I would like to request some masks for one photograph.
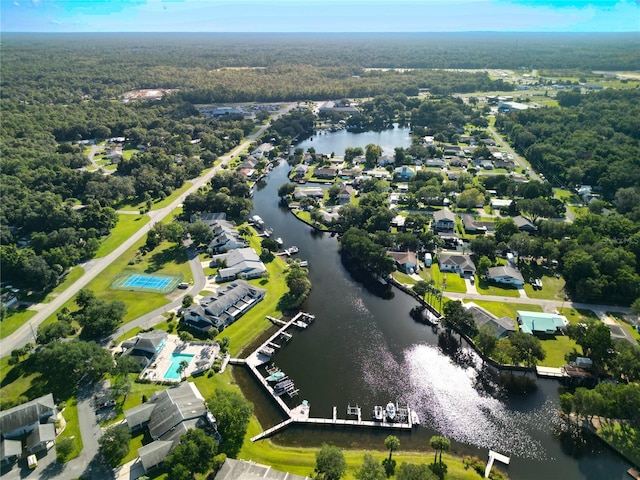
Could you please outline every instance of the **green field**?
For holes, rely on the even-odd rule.
[[[66,462],[78,456],[83,448],[83,443],[80,430],[78,415],[76,397],[69,399],[65,404],[62,414],[66,422],[66,426],[64,430],[56,439],[56,444],[65,438],[70,438],[73,440],[74,448],[70,455],[65,458]]]
[[[20,328],[20,327],[37,313],[35,310],[29,310],[21,308],[19,309],[11,308],[7,310],[3,319],[0,323],[0,338],[4,338],[10,335]]]
[[[500,296],[511,297],[516,298],[520,296],[518,289],[512,287],[499,285],[494,283],[490,283],[485,279],[481,277],[476,276],[476,283],[475,285],[478,292],[483,295]]]
[[[547,358],[540,362],[540,366],[555,367],[561,367],[567,363],[565,356],[575,350],[582,355],[582,350],[574,340],[564,335],[557,335],[554,337],[541,340],[542,346]]]
[[[640,465],[640,429],[627,425],[622,425],[617,422],[603,422],[597,431],[598,435],[604,439],[637,465]]]
[[[136,232],[150,221],[150,217],[146,215],[119,214],[119,219],[117,224],[111,231],[110,235],[103,240],[99,249],[95,257],[103,257],[109,254],[113,251]]]
[[[558,310],[560,314],[565,316],[572,324],[583,323],[589,320],[599,320],[596,314],[590,310],[579,309],[575,309],[571,307],[563,307]]]
[[[544,276],[536,277],[541,279],[543,287],[539,290],[535,289],[529,283],[525,283],[525,292],[529,298],[555,300],[563,300],[564,296],[564,290],[565,282],[562,277],[558,278],[551,276]]]
[[[480,300],[473,300],[474,303],[490,312],[498,317],[507,316],[515,321],[518,310],[541,312],[543,311],[540,305],[520,303],[509,303],[495,302]]]
[[[440,272],[439,267],[437,263],[433,263],[430,270],[430,276],[435,282],[437,287],[441,289],[445,292],[466,293],[466,285],[464,279],[460,277],[457,273],[451,272]]]

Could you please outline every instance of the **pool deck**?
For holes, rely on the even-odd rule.
[[[187,377],[206,369],[210,368],[219,351],[219,346],[214,342],[207,343],[187,342],[181,341],[178,336],[172,335],[168,335],[165,345],[153,362],[141,373],[140,378],[154,381],[171,382],[179,383],[181,379],[168,379],[163,377],[172,364],[172,354],[179,354],[194,355],[182,377]],[[207,361],[206,365],[199,365],[200,360]]]

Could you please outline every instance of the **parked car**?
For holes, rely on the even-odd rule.
[[[103,409],[114,407],[116,405],[116,401],[114,400],[108,400],[98,405],[98,409],[102,410]]]

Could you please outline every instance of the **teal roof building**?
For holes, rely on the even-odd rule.
[[[522,311],[517,311],[517,321],[520,327],[520,330],[529,334],[549,334],[553,335],[567,326],[569,322],[565,316],[540,312]]]

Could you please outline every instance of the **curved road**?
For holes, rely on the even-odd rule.
[[[42,308],[27,322],[12,334],[0,341],[0,356],[8,356],[12,350],[21,347],[33,340],[33,333],[42,322],[57,311],[61,306],[75,295],[79,290],[83,288],[109,265],[124,253],[147,233],[154,224],[162,220],[183,203],[185,198],[203,186],[226,164],[237,154],[258,138],[270,125],[270,123],[264,125],[255,133],[251,135],[241,144],[234,149],[227,155],[221,157],[222,161],[208,172],[194,181],[192,186],[169,205],[161,209],[153,210],[148,213],[151,221],[137,231],[117,248],[107,256],[89,261],[84,265],[85,273],[82,277],[64,291],[49,304],[43,304]],[[296,104],[289,104],[281,110],[274,116],[275,120],[293,108]],[[197,284],[190,291],[196,291]],[[167,305],[163,309],[172,308]]]

